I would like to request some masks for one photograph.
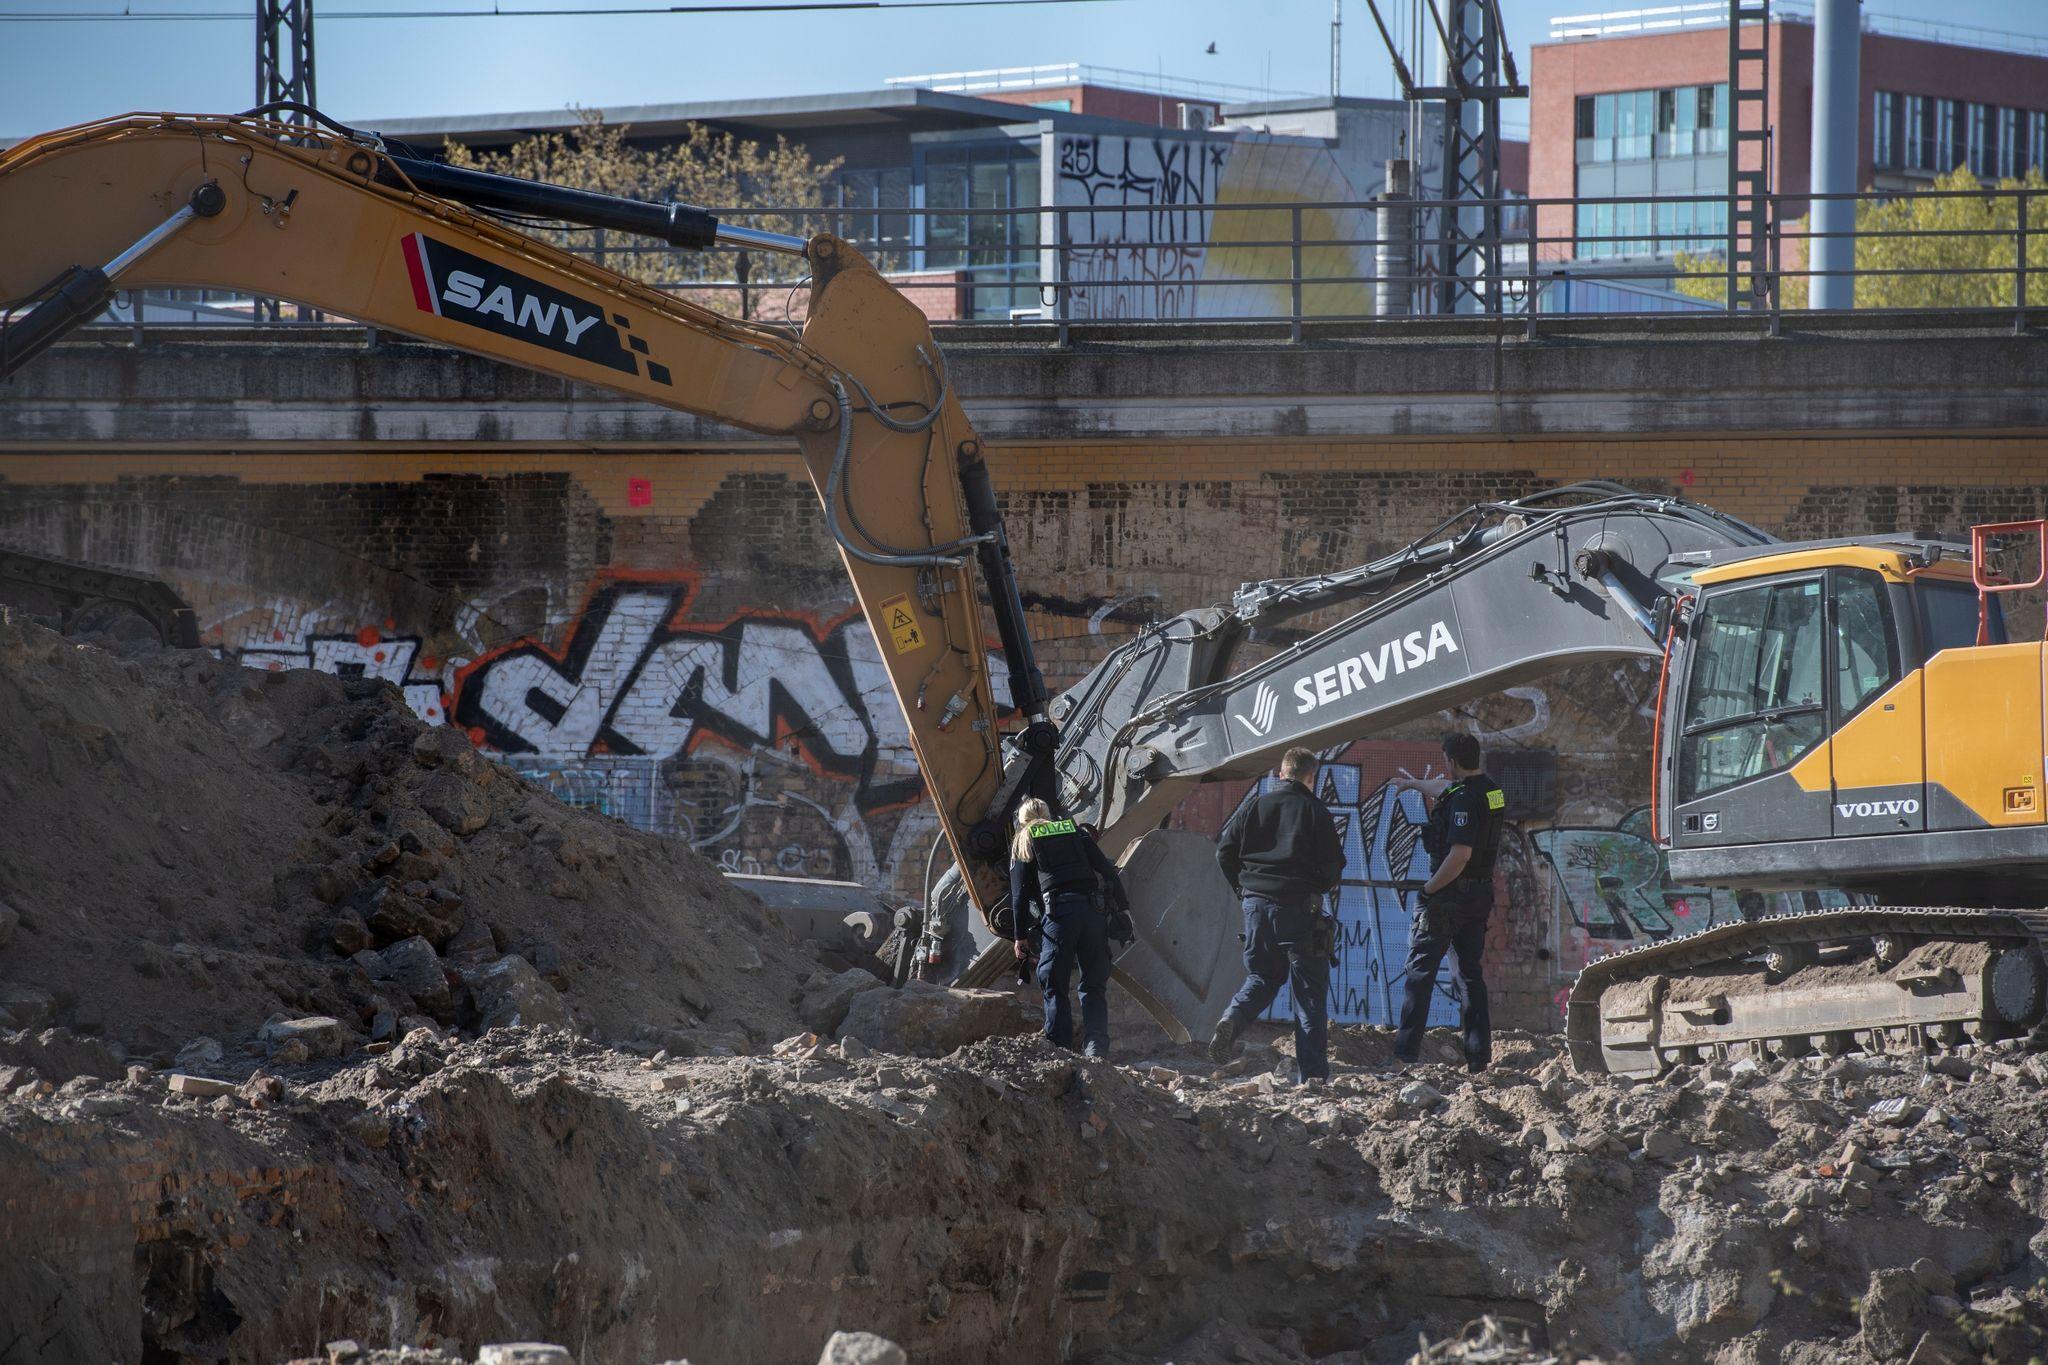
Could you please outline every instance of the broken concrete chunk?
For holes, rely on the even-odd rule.
[[[887,984],[871,973],[861,969],[851,969],[832,975],[816,972],[805,982],[798,1008],[799,1017],[809,1029],[828,1037],[839,1029],[854,998],[865,991],[887,988]]]
[[[175,1056],[175,1065],[184,1068],[197,1068],[218,1065],[224,1058],[224,1048],[218,1040],[202,1036],[187,1043]]]
[[[559,994],[525,958],[515,954],[503,956],[474,975],[470,983],[482,1016],[481,1029],[518,1026],[567,1026],[571,1021],[569,1011]]]
[[[1688,1149],[1688,1144],[1673,1131],[1663,1128],[1650,1128],[1643,1133],[1642,1150],[1647,1159],[1663,1162],[1672,1162],[1682,1159]]]
[[[1427,1082],[1418,1079],[1407,1083],[1397,1093],[1396,1099],[1403,1105],[1415,1109],[1427,1109],[1443,1102],[1444,1098],[1443,1094]]]
[[[568,1349],[557,1345],[527,1342],[483,1345],[479,1349],[476,1365],[575,1365]]]
[[[490,820],[490,803],[487,795],[455,772],[443,770],[436,772],[421,785],[416,798],[421,809],[445,829],[460,836],[470,836],[482,830]]]
[[[872,1055],[872,1051],[859,1037],[849,1034],[841,1037],[838,1044],[839,1053],[843,1059],[850,1062]]]
[[[495,940],[487,923],[479,916],[469,916],[442,948],[449,960],[460,965],[483,965],[499,956]],[[437,903],[447,905],[451,903],[436,896]]]
[[[460,925],[459,915],[425,893],[413,894],[402,888],[387,885],[377,888],[367,918],[367,924],[378,944],[390,944],[396,941],[417,936],[437,947],[452,940]]]
[[[343,911],[330,921],[325,931],[328,940],[335,950],[345,956],[352,956],[375,946],[376,940],[361,916],[352,911]]]
[[[993,1036],[1017,1036],[1034,1031],[1009,992],[989,990],[956,990],[913,981],[900,990],[867,990],[856,995],[847,1010],[841,1031],[854,1033],[877,1050],[917,1056],[943,1057],[964,1046]]]
[[[444,1024],[453,1024],[454,1018],[453,999],[443,967],[431,944],[424,937],[411,937],[392,944],[381,952],[387,971],[383,980],[409,996],[427,1015]]]
[[[300,1018],[274,1021],[265,1024],[259,1033],[259,1039],[265,1043],[271,1055],[281,1057],[294,1041],[302,1045],[306,1056],[312,1058],[331,1058],[344,1056],[354,1050],[357,1041],[354,1033],[339,1020],[329,1016],[307,1016]]]
[[[197,1098],[206,1098],[233,1094],[237,1087],[229,1082],[181,1073],[174,1073],[168,1077],[168,1089],[175,1093]]]
[[[1904,1356],[1915,1344],[1927,1325],[1927,1293],[1911,1271],[1903,1269],[1881,1269],[1873,1271],[1860,1303],[1860,1316],[1865,1348],[1879,1359],[1892,1359]]]
[[[892,1341],[872,1333],[836,1331],[826,1344],[817,1365],[907,1365],[905,1351]]]
[[[688,1085],[688,1077],[679,1072],[649,1078],[649,1090],[658,1093],[671,1092],[682,1089]]]

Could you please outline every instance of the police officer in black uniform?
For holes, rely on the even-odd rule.
[[[1055,820],[1046,801],[1031,797],[1020,804],[1010,866],[1010,901],[1018,962],[1028,961],[1030,936],[1043,936],[1036,973],[1045,998],[1044,1036],[1058,1047],[1072,1048],[1072,1017],[1068,989],[1070,975],[1078,962],[1085,1057],[1105,1058],[1108,1048],[1108,985],[1111,973],[1111,938],[1128,943],[1134,938],[1127,896],[1116,867],[1099,849],[1090,831],[1070,820]]]
[[[1493,896],[1493,869],[1505,822],[1505,793],[1481,768],[1481,748],[1475,736],[1456,732],[1443,736],[1443,751],[1453,776],[1448,782],[1409,783],[1426,794],[1439,785],[1425,836],[1425,848],[1433,860],[1433,870],[1420,893],[1405,975],[1403,1004],[1394,1045],[1395,1057],[1406,1063],[1417,1062],[1438,969],[1447,950],[1454,952],[1466,993],[1462,1021],[1463,1047],[1469,1071],[1482,1071],[1491,1061],[1490,1017],[1481,961]]]
[[[1319,761],[1313,750],[1294,747],[1282,755],[1278,785],[1243,805],[1218,836],[1218,866],[1241,899],[1247,978],[1216,1027],[1209,1049],[1213,1060],[1227,1061],[1242,1030],[1270,1006],[1283,986],[1290,989],[1295,1019],[1296,1079],[1303,1084],[1327,1081],[1327,991],[1334,956],[1335,924],[1320,904],[1339,881],[1347,859],[1332,816],[1312,788]]]

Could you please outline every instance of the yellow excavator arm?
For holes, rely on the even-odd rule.
[[[847,242],[823,233],[805,240],[723,227],[702,210],[627,201],[441,166],[396,154],[375,137],[334,125],[315,131],[258,116],[131,115],[32,138],[0,156],[0,318],[0,375],[18,367],[69,327],[98,314],[112,288],[223,287],[291,301],[518,366],[592,384],[798,443],[887,670],[946,837],[984,917],[1003,900],[1002,825],[1021,783],[1006,772],[981,605],[986,592],[1029,743],[1050,755],[1044,685],[1035,668],[978,439],[954,395],[925,318]],[[688,245],[734,244],[804,255],[811,273],[809,319],[795,330],[727,318],[635,282],[503,226],[464,204],[619,226]]]

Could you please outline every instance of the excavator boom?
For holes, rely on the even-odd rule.
[[[514,365],[613,390],[750,430],[790,437],[801,451],[905,717],[927,787],[976,905],[992,911],[1004,891],[998,831],[1015,790],[1005,784],[998,692],[989,671],[983,596],[1007,654],[1009,695],[1041,749],[1050,728],[978,438],[954,395],[925,318],[849,244],[825,233],[803,240],[728,228],[700,209],[631,201],[466,171],[396,154],[375,136],[331,124],[310,131],[255,114],[238,116],[131,115],[32,138],[0,155],[0,374],[10,371],[103,307],[111,288],[226,288],[297,303]],[[810,309],[801,331],[722,317],[558,250],[485,216],[487,210],[595,222],[690,247],[735,244],[802,254],[810,269]],[[573,702],[600,715],[608,739],[619,698],[594,692]]]

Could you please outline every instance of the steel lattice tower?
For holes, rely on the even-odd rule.
[[[256,0],[256,105],[280,101],[290,101],[316,108],[313,27],[313,0]],[[304,114],[287,111],[279,116],[288,122],[309,122]]]

